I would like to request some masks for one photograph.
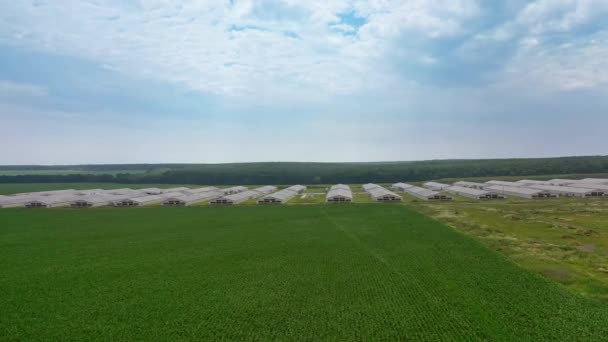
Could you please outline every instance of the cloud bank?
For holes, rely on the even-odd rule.
[[[4,163],[145,162],[207,162],[273,160],[361,161],[366,160],[496,157],[606,153],[601,141],[602,132],[594,128],[608,124],[608,29],[608,3],[599,0],[475,1],[458,0],[282,1],[274,0],[190,1],[183,5],[168,1],[67,0],[63,1],[24,0],[0,5],[0,92],[1,146],[7,146],[15,132],[37,132],[28,138],[32,145],[43,144],[54,152],[43,156],[28,149],[0,147]],[[134,151],[118,151],[119,144],[132,139]],[[85,142],[76,147],[69,143],[84,136]],[[566,143],[556,137],[561,134],[571,137]]]

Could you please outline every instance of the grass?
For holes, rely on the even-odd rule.
[[[265,206],[173,208],[102,208],[87,210],[58,209],[48,210],[4,209],[0,218],[0,259],[3,265],[0,274],[0,340],[310,340],[359,341],[382,340],[602,340],[608,335],[608,306],[574,294],[559,285],[520,268],[479,243],[404,206],[355,204],[328,206]]]
[[[570,288],[575,291],[597,299],[608,301],[608,198],[583,199],[571,198],[540,200],[528,200],[512,199],[497,201],[472,201],[460,197],[452,202],[429,203],[425,202],[413,202],[409,205],[426,214],[454,227],[468,235],[477,239],[487,246],[507,256],[522,266],[539,273]]]

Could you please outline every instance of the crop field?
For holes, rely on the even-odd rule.
[[[257,206],[170,208],[139,208],[55,209],[43,210],[7,209],[0,211],[0,259],[3,265],[0,274],[0,340],[311,340],[487,340],[548,341],[600,340],[608,336],[608,305],[576,294],[554,282],[519,267],[470,238],[403,205],[351,204],[347,205]]]
[[[575,291],[608,303],[608,198],[591,198],[587,199],[573,198],[538,200],[512,199],[497,201],[474,201],[458,197],[452,202],[433,203],[412,201],[407,204],[451,226],[480,241],[487,246],[507,256],[521,266],[539,273],[570,288]]]

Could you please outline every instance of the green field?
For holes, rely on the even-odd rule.
[[[432,203],[426,202],[409,202],[410,206],[453,227],[478,240],[490,248],[500,252],[524,267],[539,273],[585,295],[608,302],[608,198],[592,198],[588,199],[568,198],[540,200],[511,199],[496,201],[474,201],[460,197],[451,202]]]
[[[168,208],[101,208],[89,210],[56,209],[50,210],[4,209],[0,212],[0,259],[3,265],[0,274],[0,340],[310,340],[360,341],[383,340],[565,340],[601,340],[608,336],[608,306],[575,294],[560,285],[521,268],[469,238],[402,205],[359,205],[267,206]]]

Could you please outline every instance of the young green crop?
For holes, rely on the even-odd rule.
[[[49,210],[4,209],[0,214],[0,309],[0,340],[300,340],[368,341],[375,340],[599,340],[608,336],[608,306],[576,295],[555,284],[520,268],[468,238],[401,205],[343,205],[146,208],[53,209]]]

